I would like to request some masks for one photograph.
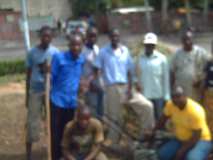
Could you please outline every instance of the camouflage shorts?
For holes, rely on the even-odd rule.
[[[27,131],[26,136],[26,141],[29,142],[34,142],[39,140],[39,136],[41,131],[41,124],[44,111],[44,94],[42,93],[30,93],[29,100],[29,102],[27,114],[26,131]]]

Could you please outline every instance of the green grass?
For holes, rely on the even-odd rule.
[[[15,82],[20,83],[24,81],[25,79],[25,74],[8,74],[10,75],[0,76],[0,85],[2,85],[6,84],[10,82]]]

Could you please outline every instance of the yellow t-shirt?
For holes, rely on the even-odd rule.
[[[187,99],[187,103],[185,108],[182,110],[181,110],[171,101],[169,101],[166,105],[164,109],[164,114],[170,118],[172,123],[174,127],[174,133],[177,139],[181,140],[182,141],[186,141],[190,139],[192,135],[193,132],[191,131],[201,129],[202,131],[201,136],[201,140],[211,141],[211,134],[207,124],[205,111],[201,105],[190,99]]]

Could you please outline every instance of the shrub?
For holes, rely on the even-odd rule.
[[[4,61],[0,61],[0,76],[2,76],[10,74],[24,73],[26,69],[25,68],[25,61],[22,59],[17,59],[19,60]]]

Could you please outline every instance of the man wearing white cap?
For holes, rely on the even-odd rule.
[[[138,91],[142,92],[145,97],[152,101],[155,111],[155,118],[158,120],[161,114],[165,101],[169,99],[170,97],[170,86],[169,73],[169,69],[167,59],[165,56],[155,49],[158,40],[157,36],[153,33],[147,33],[144,38],[144,41],[145,49],[139,56],[136,63],[136,87]]]

